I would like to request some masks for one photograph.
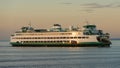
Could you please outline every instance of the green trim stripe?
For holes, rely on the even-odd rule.
[[[11,42],[10,44],[12,44],[14,46],[46,46],[55,47],[59,47],[60,46],[61,47],[68,46],[66,47],[77,46],[75,47],[79,46],[77,47],[82,46],[89,46],[87,47],[92,46],[109,46],[111,44],[107,44],[100,42],[82,42],[78,44],[74,44],[64,43],[26,43],[22,44],[22,43]]]

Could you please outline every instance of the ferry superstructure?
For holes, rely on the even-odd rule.
[[[22,27],[20,31],[16,31],[12,36],[11,34],[10,43],[11,44],[13,45],[11,46],[39,46],[44,47],[42,46],[49,47],[73,47],[88,46],[110,46],[111,43],[109,33],[103,33],[103,31],[101,30],[97,30],[96,25],[92,25],[88,24],[84,25],[82,29],[78,28],[76,28],[72,27],[72,26],[66,29],[64,29],[58,24],[54,24],[52,28],[50,29],[35,29],[30,26],[26,27]]]

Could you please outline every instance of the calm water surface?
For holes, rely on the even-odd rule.
[[[0,44],[0,68],[120,68],[120,40],[113,40],[112,43],[111,47],[102,47],[104,48],[96,47],[11,47],[11,46],[8,41],[1,41]]]

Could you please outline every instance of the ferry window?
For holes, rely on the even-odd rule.
[[[54,39],[52,36],[51,39]]]
[[[64,39],[62,36],[61,39]]]
[[[51,39],[51,37],[48,37],[48,39]]]
[[[70,41],[65,41],[67,43]]]
[[[77,37],[80,39],[81,39],[81,37]]]
[[[52,39],[52,37],[48,37],[48,39]]]
[[[56,39],[59,39],[59,37],[56,37]]]
[[[37,37],[34,38],[37,39]]]
[[[85,38],[87,37],[82,37]]]
[[[41,37],[41,39],[44,39],[44,37]]]
[[[88,39],[90,37],[85,37]]]
[[[69,37],[72,39],[73,39],[73,37]]]
[[[64,40],[66,37],[63,37]]]
[[[64,42],[66,42],[65,40]]]
[[[18,35],[23,35],[21,34],[15,34]]]
[[[75,40],[77,37],[74,37]]]
[[[70,37],[67,37],[68,40]]]
[[[72,35],[72,33],[69,33],[69,35]]]
[[[58,41],[61,42],[63,41]]]
[[[85,39],[85,37],[81,37],[84,39]]]

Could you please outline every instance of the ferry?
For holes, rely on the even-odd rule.
[[[13,46],[20,46],[25,47],[23,46],[42,47],[87,47],[85,46],[89,47],[93,46],[102,47],[109,47],[111,44],[110,38],[110,34],[108,33],[104,33],[103,30],[98,30],[96,27],[96,25],[88,24],[84,25],[82,28],[76,27],[71,26],[67,28],[61,28],[63,27],[59,24],[55,24],[49,29],[34,29],[31,25],[24,27],[23,27],[18,31],[17,31],[13,34],[11,35],[10,40],[10,44]]]

